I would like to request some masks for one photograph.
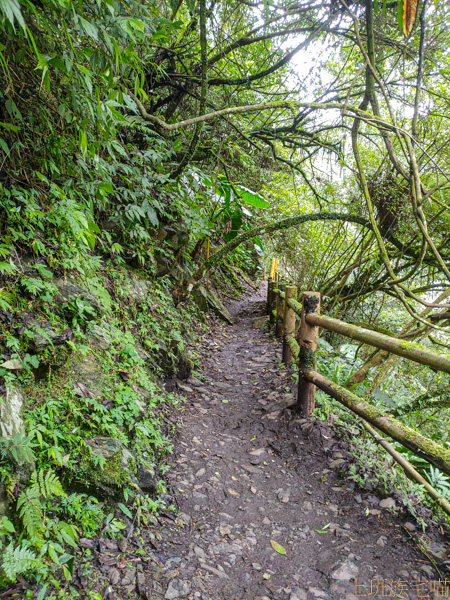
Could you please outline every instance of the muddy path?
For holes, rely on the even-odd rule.
[[[211,331],[203,340],[205,354],[201,373],[203,381],[193,378],[178,385],[187,398],[176,443],[167,486],[181,509],[175,522],[167,517],[158,531],[147,565],[139,575],[138,590],[146,598],[221,600],[278,600],[347,599],[367,597],[439,598],[438,574],[411,540],[418,533],[411,520],[393,515],[389,507],[394,501],[358,491],[338,471],[350,456],[326,424],[294,418],[281,404],[289,397],[292,378],[279,367],[280,343],[267,333],[254,327],[254,320],[263,314],[264,299],[260,292],[233,306],[234,326],[211,324]],[[287,554],[280,554],[273,542],[280,544]]]

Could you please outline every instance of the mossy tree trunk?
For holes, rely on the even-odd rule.
[[[295,299],[297,296],[297,287],[288,285],[285,290],[285,308],[284,321],[283,344],[283,353],[282,358],[285,365],[291,365],[293,356],[288,342],[289,336],[293,336],[295,333],[296,317],[296,313],[288,303],[290,299]]]

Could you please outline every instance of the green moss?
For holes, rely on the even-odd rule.
[[[87,464],[87,471],[89,478],[94,484],[96,483],[102,486],[107,486],[116,487],[119,489],[127,486],[130,482],[130,473],[136,473],[137,470],[135,458],[129,460],[126,467],[124,467],[120,454],[111,459],[107,459],[105,465],[101,468],[91,460]]]
[[[91,456],[85,456],[80,460],[80,464],[72,480],[74,486],[83,488],[95,493],[96,496],[108,498],[115,498],[121,496],[124,489],[136,484],[135,476],[137,472],[137,464],[135,459],[124,447],[112,456],[105,456],[106,453],[96,449]],[[98,457],[102,456],[104,459],[101,465]]]
[[[314,370],[316,365],[316,351],[311,350],[308,346],[302,345],[299,352],[299,361],[302,368],[304,371]]]

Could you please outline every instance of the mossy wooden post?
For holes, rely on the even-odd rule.
[[[297,295],[297,287],[288,285],[285,289],[285,304],[284,323],[283,346],[283,352],[282,359],[285,365],[290,365],[292,362],[292,354],[287,339],[289,335],[294,335],[296,320],[296,313],[288,304],[288,299],[291,298],[296,299]]]
[[[269,321],[272,326],[275,322],[275,317],[274,313],[276,309],[276,305],[278,293],[278,284],[275,278],[272,282],[270,297],[269,314]]]
[[[282,337],[283,333],[284,325],[284,311],[285,303],[283,299],[278,292],[277,296],[276,309],[276,330],[275,332],[277,337]],[[283,293],[286,286],[285,283],[278,283],[278,291]]]
[[[298,405],[297,406],[302,415],[306,417],[313,415],[315,404],[315,385],[303,377],[304,373],[315,369],[316,361],[316,354],[318,345],[319,327],[308,324],[305,317],[310,313],[320,314],[320,292],[313,292],[309,291],[302,294],[302,311],[300,328],[299,333],[299,344],[300,348],[299,357]]]
[[[269,315],[270,315],[272,300],[274,284],[272,277],[268,277],[267,297],[267,301],[266,308]]]

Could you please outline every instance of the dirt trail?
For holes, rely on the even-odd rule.
[[[372,597],[435,598],[440,596],[430,590],[439,576],[410,541],[404,520],[397,518],[373,495],[352,490],[349,481],[339,476],[339,467],[348,456],[326,424],[293,418],[289,411],[275,408],[289,392],[290,378],[278,365],[279,342],[252,326],[255,317],[263,314],[263,296],[255,294],[234,307],[235,324],[231,326],[212,324],[211,334],[205,337],[204,346],[209,348],[203,367],[204,382],[192,378],[181,388],[188,398],[169,474],[169,484],[181,511],[176,522],[166,521],[159,530],[154,553],[144,576],[140,576],[140,592],[148,598],[220,600],[249,599],[300,600]],[[281,544],[286,550],[286,556],[277,553],[271,546],[271,540]],[[414,534],[414,525],[407,525]]]

